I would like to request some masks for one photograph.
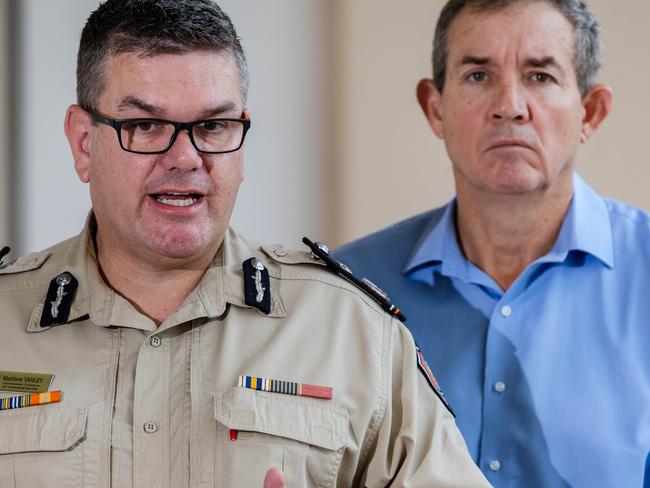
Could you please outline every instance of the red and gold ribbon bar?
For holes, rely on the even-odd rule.
[[[245,376],[243,375],[239,377],[239,386],[242,387],[262,391],[299,396],[303,396],[331,400],[334,388],[329,387],[305,384],[294,382],[251,376]]]
[[[4,398],[0,399],[0,410],[6,410],[41,405],[60,402],[61,398],[61,390],[56,390],[51,392],[22,395]]]

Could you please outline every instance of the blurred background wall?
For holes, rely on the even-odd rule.
[[[221,0],[220,5],[233,17],[247,53],[252,77],[250,104],[254,123],[246,145],[246,179],[241,189],[232,224],[244,233],[267,242],[283,242],[298,246],[302,235],[339,244],[446,201],[453,194],[452,173],[442,143],[432,135],[414,97],[417,79],[430,76],[430,53],[433,28],[443,0]],[[74,101],[74,73],[77,44],[83,22],[98,0],[0,0],[0,167],[0,245],[10,243],[18,254],[37,250],[79,232],[89,207],[88,189],[77,180],[62,126],[66,107]],[[650,130],[650,93],[647,87],[650,68],[646,62],[650,45],[650,3],[646,0],[590,0],[604,30],[605,62],[600,78],[615,89],[614,111],[593,139],[580,151],[578,171],[600,192],[650,210],[650,166],[646,161],[646,138]]]
[[[0,248],[10,241],[10,216],[14,208],[10,206],[9,190],[12,179],[10,172],[9,131],[10,110],[9,105],[10,96],[9,91],[9,56],[10,51],[9,34],[9,14],[8,3],[3,0],[0,4]]]

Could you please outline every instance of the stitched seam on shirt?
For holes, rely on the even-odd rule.
[[[0,287],[0,294],[9,293],[20,290],[24,291],[31,290],[39,288],[45,288],[50,285],[48,281],[41,283],[30,283],[24,282],[17,284],[11,284],[6,287]]]
[[[380,429],[385,419],[387,400],[388,379],[390,377],[390,363],[391,337],[392,321],[390,317],[386,316],[382,323],[383,327],[382,336],[381,379],[380,377],[381,390],[376,414],[373,417],[372,423],[366,441],[360,451],[358,466],[354,479],[357,485],[368,465],[371,452],[371,448],[375,443]]]
[[[640,211],[634,213],[634,215],[630,215],[630,213],[623,212],[617,207],[607,205],[608,212],[610,216],[614,216],[622,218],[626,220],[635,224],[642,225],[650,226],[650,221],[648,220],[648,216]]]
[[[281,279],[297,281],[313,281],[325,284],[344,291],[351,293],[361,299],[364,303],[372,308],[377,313],[382,316],[387,315],[387,312],[383,311],[378,303],[367,294],[353,284],[349,284],[346,282],[341,283],[341,284],[306,275],[305,276],[288,278],[284,277]]]

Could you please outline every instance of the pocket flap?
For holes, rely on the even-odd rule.
[[[343,409],[325,401],[253,390],[240,387],[236,387],[223,394],[215,396],[215,419],[230,429],[255,432],[282,437],[331,450],[338,450],[346,445],[349,420],[349,413]]]
[[[69,449],[81,440],[85,433],[87,414],[87,409],[75,409],[59,407],[27,407],[25,408],[2,412],[0,416],[0,454],[40,451],[63,451]]]

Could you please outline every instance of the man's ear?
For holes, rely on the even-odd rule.
[[[81,181],[88,184],[90,178],[90,151],[91,147],[90,138],[90,131],[92,126],[92,122],[88,113],[78,105],[71,105],[68,109],[66,113],[64,125],[64,130],[73,154],[75,165],[75,169]]]
[[[444,139],[444,135],[442,119],[441,100],[441,94],[435,86],[432,79],[421,79],[417,86],[416,93],[418,101],[433,131],[440,139]]]
[[[610,87],[602,84],[596,84],[585,96],[582,102],[584,110],[584,115],[582,125],[580,142],[584,143],[592,136],[611,110],[613,97],[613,92]]]

